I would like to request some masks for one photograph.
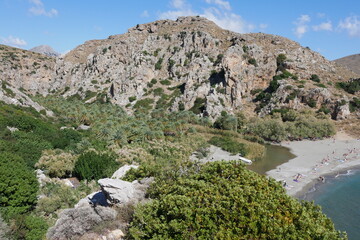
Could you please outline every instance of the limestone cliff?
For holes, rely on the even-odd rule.
[[[278,36],[259,33],[241,34],[222,29],[207,19],[200,17],[180,17],[176,21],[162,20],[136,26],[130,29],[124,34],[111,36],[107,39],[88,41],[58,59],[46,58],[42,60],[18,56],[22,69],[16,74],[15,64],[0,64],[9,82],[26,90],[32,94],[38,93],[42,94],[55,93],[65,96],[76,96],[90,102],[98,100],[107,101],[123,106],[128,112],[144,109],[164,108],[170,111],[190,110],[214,119],[223,111],[234,112],[244,109],[254,110],[263,115],[276,108],[289,107],[298,109],[311,107],[316,108],[326,107],[334,113],[339,111],[339,99],[350,100],[353,96],[340,89],[335,88],[335,82],[346,81],[359,76],[327,60],[319,54],[288,39]],[[278,79],[277,86],[270,94],[269,88],[274,77]],[[280,64],[278,59],[279,56],[285,56]],[[258,95],[266,97],[260,99]]]

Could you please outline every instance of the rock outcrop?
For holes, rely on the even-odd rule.
[[[136,169],[140,166],[136,165],[125,165],[121,167],[116,171],[114,172],[111,178],[114,179],[119,179],[123,178],[130,169]]]
[[[93,207],[84,207],[69,209],[64,210],[61,214],[55,225],[51,228],[49,230],[47,234],[47,238],[51,240],[60,240],[77,239],[95,226],[106,221],[114,220],[117,216],[117,212],[113,209],[99,206],[95,208]]]
[[[100,179],[98,182],[100,186],[102,191],[105,195],[110,204],[116,204],[118,205],[122,204],[135,203],[140,201],[144,199],[145,197],[146,190],[154,179],[150,178],[144,179],[140,181],[136,180],[132,182],[125,181],[118,179],[113,179],[107,178],[105,179]]]

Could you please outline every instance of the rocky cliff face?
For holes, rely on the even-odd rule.
[[[48,57],[41,54],[24,50],[3,45],[0,45],[0,80],[4,81],[16,88],[31,94],[48,94],[49,89],[51,89],[51,80],[54,74],[55,58]]]
[[[140,109],[165,108],[171,111],[190,110],[214,119],[223,111],[232,112],[246,108],[255,109],[261,114],[266,114],[276,107],[306,108],[310,104],[317,108],[325,106],[336,112],[336,102],[341,98],[349,98],[345,92],[334,88],[334,82],[345,81],[357,75],[352,72],[342,68],[327,60],[319,54],[283,37],[259,33],[247,34],[240,34],[221,29],[211,21],[200,17],[181,17],[175,21],[164,20],[138,25],[130,29],[125,34],[111,36],[107,39],[88,41],[56,60],[49,58],[44,59],[36,70],[31,69],[35,61],[24,62],[29,69],[29,74],[22,65],[21,77],[17,77],[12,69],[13,65],[9,65],[6,70],[9,80],[18,84],[33,94],[37,92],[44,94],[55,92],[67,97],[75,95],[82,98],[87,102],[98,100],[107,101],[123,106],[129,112]],[[278,87],[268,94],[269,87],[275,75],[279,77]],[[267,94],[268,97],[259,101],[254,101],[260,93]],[[285,56],[280,66],[277,58],[280,54]],[[310,80],[315,74],[319,80]]]

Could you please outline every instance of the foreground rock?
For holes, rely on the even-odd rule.
[[[91,207],[83,207],[71,209],[67,209],[62,212],[54,227],[50,228],[47,234],[47,238],[51,240],[61,240],[76,239],[83,235],[90,230],[95,226],[105,222],[106,221],[110,221],[115,219],[118,213],[113,209],[99,206],[95,208]]]
[[[134,165],[124,165],[115,172],[114,173],[111,178],[116,179],[120,179],[125,176],[127,172],[131,169],[136,169],[140,166]]]
[[[132,182],[122,181],[124,180],[105,178],[107,179],[100,179],[98,182],[100,186],[103,193],[104,193],[110,204],[115,204],[119,205],[120,204],[135,203],[140,201],[145,198],[146,191],[150,184],[153,180],[153,178],[147,178],[143,180],[139,181],[136,180]]]

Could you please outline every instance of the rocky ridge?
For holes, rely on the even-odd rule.
[[[360,74],[360,54],[356,54],[352,55],[341,58],[334,60],[334,62],[340,65],[349,69],[358,74]]]
[[[176,20],[161,20],[150,23],[137,25],[124,34],[111,36],[107,39],[88,41],[57,59],[49,58],[40,63],[41,67],[36,71],[34,76],[27,72],[36,60],[24,62],[19,76],[15,75],[11,64],[4,64],[8,82],[21,87],[31,94],[39,93],[44,95],[55,93],[66,97],[73,96],[83,99],[88,103],[99,100],[118,104],[130,112],[163,108],[170,111],[187,110],[215,119],[224,111],[232,113],[244,109],[255,110],[263,116],[275,108],[288,107],[297,109],[308,108],[310,103],[316,108],[326,107],[331,110],[334,119],[338,118],[335,114],[340,111],[338,102],[342,99],[349,101],[353,96],[335,87],[335,83],[357,77],[355,73],[327,60],[318,53],[295,42],[279,36],[260,33],[241,34],[222,29],[207,19],[200,17],[181,17]],[[261,91],[266,92],[274,76],[280,76],[285,75],[279,83],[279,87],[272,93],[270,98],[260,104],[254,101]],[[280,70],[277,57],[282,54],[286,57]],[[322,81],[316,82],[310,80],[314,74]]]

